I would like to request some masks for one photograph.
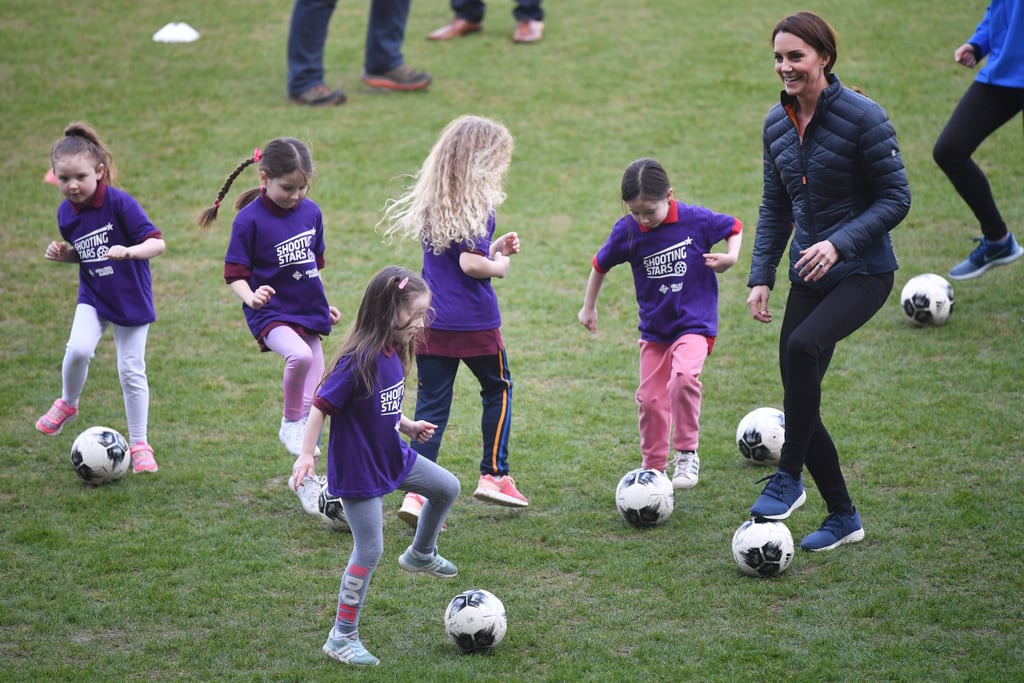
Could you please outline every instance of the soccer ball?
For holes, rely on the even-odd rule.
[[[130,464],[129,446],[124,437],[114,429],[101,426],[93,426],[80,433],[73,442],[71,449],[71,463],[80,479],[90,484],[97,485],[118,480],[127,472]]]
[[[766,465],[778,463],[781,453],[781,449],[785,439],[785,418],[783,412],[771,407],[761,407],[750,412],[742,418],[738,425],[736,433],[736,441],[742,456],[753,463]]]
[[[619,482],[615,494],[616,506],[623,519],[633,526],[639,528],[652,527],[663,523],[669,518],[674,508],[674,492],[671,480],[660,470],[639,468],[626,473]]]
[[[929,273],[912,277],[903,288],[900,297],[901,304],[904,312],[917,326],[940,326],[946,324],[952,312],[955,303],[953,290],[950,284],[941,276]]]
[[[320,493],[318,499],[318,508],[323,518],[331,528],[341,530],[348,530],[349,528],[345,514],[341,498],[330,495],[326,482],[321,487]]]
[[[794,554],[794,544],[792,536],[787,526],[779,521],[759,520],[751,519],[746,521],[735,531],[732,541],[732,554],[741,571],[751,576],[764,578],[776,576],[784,572],[791,562]]]
[[[455,596],[448,604],[444,617],[446,632],[450,641],[464,653],[473,653],[490,649],[498,645],[503,639],[507,630],[506,612],[503,603],[494,594],[482,589],[470,589]]]

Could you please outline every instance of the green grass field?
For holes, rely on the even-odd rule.
[[[1022,571],[1024,265],[1009,266],[956,286],[956,311],[946,328],[916,329],[902,316],[896,296],[907,279],[924,271],[944,274],[972,248],[973,220],[931,158],[931,146],[973,73],[953,64],[952,51],[970,35],[986,4],[940,0],[824,0],[813,5],[839,31],[838,75],[886,106],[899,134],[912,186],[914,208],[893,236],[902,264],[889,305],[838,350],[825,384],[824,418],[834,434],[867,535],[864,542],[822,554],[798,553],[785,576],[765,582],[740,575],[730,555],[730,538],[759,492],[764,469],[744,464],[733,441],[737,421],[754,406],[782,404],[775,351],[779,326],[753,322],[743,305],[760,189],[761,119],[779,95],[768,38],[773,22],[804,4],[725,1],[550,2],[545,40],[531,47],[512,44],[511,3],[491,2],[484,33],[443,45],[423,38],[450,17],[446,1],[414,2],[405,47],[407,61],[435,77],[427,93],[374,94],[359,84],[367,2],[339,2],[326,59],[329,82],[350,94],[341,108],[303,109],[286,101],[284,52],[291,2],[258,0],[73,3],[0,1],[0,173],[5,257],[0,272],[0,681],[240,680],[535,681],[1024,681],[1024,577]],[[325,348],[336,349],[370,275],[384,264],[420,265],[417,245],[384,243],[374,228],[386,199],[399,193],[448,121],[466,112],[499,118],[518,141],[498,230],[518,230],[524,247],[498,289],[515,388],[512,472],[532,505],[518,512],[473,501],[479,445],[477,388],[465,371],[440,459],[464,485],[439,547],[461,570],[453,582],[408,575],[396,563],[412,534],[396,516],[399,494],[386,499],[386,547],[363,613],[361,636],[382,667],[352,672],[320,654],[352,539],[305,515],[285,484],[292,462],[278,440],[281,358],[258,353],[221,273],[232,213],[204,232],[193,223],[237,163],[274,136],[295,136],[310,142],[319,171],[310,196],[324,209],[328,243],[325,286],[344,318]],[[575,322],[592,256],[623,209],[617,195],[624,166],[643,155],[663,161],[681,199],[739,216],[748,228],[739,265],[721,276],[721,335],[704,372],[700,486],[680,494],[667,524],[643,533],[623,525],[613,506],[613,486],[640,461],[633,394],[637,380],[636,309],[628,271],[612,271],[599,302],[601,333],[593,338]],[[50,146],[70,120],[90,121],[115,152],[122,187],[137,197],[164,233],[169,250],[152,264],[159,317],[149,336],[150,433],[161,471],[95,489],[78,483],[67,456],[75,434],[93,424],[127,430],[110,336],[97,349],[76,425],[52,439],[32,427],[60,391],[60,366],[75,301],[77,270],[42,258],[56,230],[57,189],[42,182]],[[508,608],[509,635],[489,656],[459,656],[445,639],[441,613],[454,593],[477,585],[498,594]],[[979,152],[1009,225],[1024,231],[1020,118],[989,139]],[[787,522],[797,541],[820,524],[825,508],[811,485],[807,504]],[[202,34],[192,45],[155,44],[151,34],[170,21],[186,21]],[[257,183],[254,171],[235,184],[238,192]],[[772,299],[781,320],[785,284]]]

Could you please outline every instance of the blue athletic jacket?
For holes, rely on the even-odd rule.
[[[976,76],[978,82],[1005,87],[1024,88],[1024,3],[1019,0],[993,0],[988,7],[981,22],[968,42],[974,46],[978,59],[988,58]]]
[[[780,102],[767,113],[763,130],[763,165],[764,187],[754,243],[748,286],[763,285],[774,287],[777,268],[792,234],[789,272],[791,281],[805,284],[793,266],[802,250],[826,237],[837,249],[841,258],[820,282],[809,285],[829,289],[849,275],[890,273],[898,267],[889,232],[907,216],[911,202],[909,186],[895,133],[883,108],[868,98],[843,86],[836,75],[828,74],[829,85],[821,94],[802,142],[788,110],[795,100],[783,92]]]

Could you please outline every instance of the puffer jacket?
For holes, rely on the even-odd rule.
[[[835,75],[828,74],[829,84],[820,96],[802,142],[786,107],[795,101],[783,92],[780,104],[775,105],[766,116],[763,132],[764,158],[763,169],[764,187],[747,286],[764,285],[774,288],[776,271],[791,234],[789,277],[792,282],[828,290],[850,275],[889,273],[899,268],[889,233],[908,214],[911,202],[908,182],[895,133],[883,108],[863,95],[845,88]],[[805,283],[794,268],[800,251],[826,238],[835,246],[841,258],[819,282]]]

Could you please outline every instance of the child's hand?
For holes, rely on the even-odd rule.
[[[520,241],[517,232],[509,232],[497,239],[494,243],[494,251],[498,252],[507,257],[520,252]]]
[[[718,253],[705,253],[703,256],[706,265],[717,273],[723,273],[731,267],[737,262],[737,258],[728,254]]]
[[[315,478],[315,458],[311,455],[300,455],[295,461],[292,472],[292,484],[295,490],[300,486],[306,477],[310,477]]]
[[[127,247],[123,245],[115,245],[110,247],[107,253],[107,258],[114,260],[130,260],[132,257]]]
[[[262,285],[254,291],[251,299],[248,303],[249,307],[254,310],[258,310],[264,306],[276,294],[276,290],[272,287],[267,285]]]
[[[333,306],[329,306],[329,311],[330,321],[333,326],[338,323],[340,319],[341,315],[339,309]]]
[[[60,262],[72,262],[70,245],[65,242],[52,241],[46,248],[45,257],[49,260]]]
[[[420,443],[424,443],[430,439],[436,431],[437,425],[423,420],[412,421],[408,426],[407,434],[411,438]]]
[[[596,309],[583,307],[578,314],[578,320],[589,332],[596,334],[597,332],[597,323],[598,317]]]

